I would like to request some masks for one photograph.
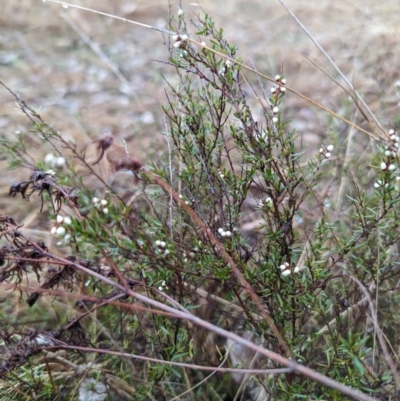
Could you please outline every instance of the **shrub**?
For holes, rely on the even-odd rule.
[[[109,135],[94,139],[82,148],[68,141],[9,88],[32,125],[32,130],[13,141],[2,138],[2,154],[8,159],[11,170],[25,165],[33,171],[24,181],[11,185],[10,196],[29,200],[34,194],[41,198],[41,209],[53,221],[49,234],[55,238],[58,248],[30,238],[13,216],[0,216],[2,288],[15,290],[40,315],[50,314],[57,301],[60,305],[51,330],[34,326],[3,329],[1,372],[8,379],[3,382],[4,400],[35,394],[36,399],[70,398],[79,393],[79,400],[99,392],[109,399],[236,399],[243,391],[249,399],[374,399],[365,394],[394,400],[397,393],[395,354],[397,347],[397,316],[389,306],[397,303],[398,260],[397,206],[399,199],[398,172],[398,137],[394,126],[387,135],[368,121],[376,142],[360,157],[348,157],[336,134],[315,152],[304,151],[285,114],[285,96],[290,90],[282,73],[274,77],[271,90],[265,88],[265,76],[245,65],[238,55],[238,49],[227,42],[208,14],[195,16],[196,36],[188,31],[183,12],[170,20],[169,65],[175,68],[180,84],[168,86],[165,114],[168,151],[160,163],[149,164],[144,156],[131,153],[128,146]],[[32,162],[26,143],[28,136],[40,141],[44,150],[42,157]],[[246,78],[249,69],[258,75],[260,96]]]

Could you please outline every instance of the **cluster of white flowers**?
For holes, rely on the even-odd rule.
[[[172,40],[174,41],[173,47],[176,48],[185,48],[186,44],[185,43],[188,39],[188,35],[182,34],[176,34],[172,36]]]
[[[384,183],[380,180],[378,180],[374,183],[374,186],[376,189],[381,188],[388,187],[389,184],[388,183]]]
[[[226,178],[225,177],[225,176],[221,170],[218,170],[219,177],[222,179]]]
[[[98,199],[97,197],[93,197],[92,200],[92,204],[98,209],[102,209],[102,212],[107,215],[108,213],[108,208],[106,207],[108,203],[108,201],[104,199]]]
[[[286,87],[284,86],[286,83],[286,79],[279,75],[275,75],[275,80],[278,84],[278,86],[273,86],[271,89],[271,93],[274,95],[278,95],[281,93],[287,92],[286,91]]]
[[[262,208],[265,206],[269,208],[273,206],[273,202],[271,198],[269,197],[264,198],[266,199],[260,199],[258,203],[258,205],[261,209]]]
[[[385,155],[388,157],[394,157],[398,151],[400,146],[400,139],[395,130],[391,129],[392,130],[389,130],[390,143],[386,145],[385,150]]]
[[[186,205],[190,205],[190,202],[188,200],[184,200],[184,202]],[[179,194],[179,198],[181,199],[185,199],[184,198],[182,194]]]
[[[168,286],[166,284],[165,280],[163,280],[161,286],[160,286],[157,288],[161,291],[168,290]]]
[[[325,147],[321,147],[319,150],[319,152],[325,159],[329,159],[332,155],[332,151],[334,150],[334,146],[333,145],[329,145]]]
[[[285,262],[285,263],[279,266],[278,269],[282,270],[281,271],[282,276],[288,276],[292,273],[299,273],[300,271],[300,269],[297,265],[293,270],[293,272],[290,268],[290,266],[288,262]]]
[[[225,231],[224,228],[220,227],[222,228],[218,228],[218,232],[221,236],[222,237],[230,237],[232,236],[232,232],[228,230],[229,231]]]
[[[165,241],[157,240],[156,240],[154,244],[158,247],[164,249],[163,255],[166,256],[171,253],[169,249],[165,249],[167,245]],[[157,249],[156,252],[158,255],[160,252],[160,250]]]
[[[62,215],[57,215],[56,220],[56,225],[52,227],[50,231],[51,235],[58,237],[63,239],[63,241],[58,242],[57,245],[61,246],[63,242],[67,244],[71,241],[71,236],[68,232],[67,234],[66,226],[67,226],[71,225],[72,221],[70,217],[66,216],[67,217],[60,216]]]
[[[50,167],[53,167],[62,168],[65,166],[66,162],[65,158],[60,156],[55,156],[51,153],[49,153],[45,156],[44,160],[45,164]]]

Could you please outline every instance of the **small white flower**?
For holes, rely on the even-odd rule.
[[[108,203],[108,201],[104,199],[103,198],[100,202],[102,206],[106,206]]]
[[[68,225],[70,225],[72,222],[71,218],[67,216],[67,217],[64,218],[64,223]]]
[[[328,152],[332,152],[334,148],[334,146],[332,145],[328,145],[326,149],[327,149]]]
[[[278,122],[278,118],[277,117],[273,117],[272,120],[273,123],[277,123]]]
[[[163,248],[167,247],[166,246],[166,242],[162,241],[161,240],[159,246]]]
[[[290,269],[286,269],[288,270],[284,270],[281,274],[283,275],[281,276],[287,276],[291,274],[291,273]]]
[[[377,189],[381,187],[382,185],[383,184],[379,181],[378,181],[374,183],[374,187]]]
[[[275,114],[277,114],[279,112],[279,108],[276,106],[272,109],[272,113]]]
[[[161,242],[160,240],[156,240],[155,243],[156,246],[160,246]]]
[[[178,34],[174,34],[176,35],[172,35],[172,40],[174,41],[178,41],[180,37]]]
[[[284,85],[286,84],[286,79],[284,78],[279,81]]]
[[[286,88],[285,87],[281,87],[279,88],[281,92],[286,92]]]
[[[57,157],[55,160],[55,166],[59,168],[61,168],[65,166],[66,162],[65,158],[63,157]]]
[[[267,206],[272,206],[273,204],[273,202],[271,198],[269,197],[268,196],[265,200],[265,204],[269,205]]]
[[[300,268],[297,266],[296,266],[293,271],[295,273],[299,273],[300,272]]]
[[[385,156],[389,157],[392,156],[393,152],[389,150],[386,150],[385,152]]]
[[[203,40],[200,44],[202,45],[200,46],[206,46],[206,44]]]
[[[55,157],[52,153],[48,153],[48,155],[47,153],[44,159],[44,161],[48,166],[53,167],[55,166],[55,162],[56,158]]]
[[[275,77],[275,81],[279,81],[281,78],[281,76],[280,75],[276,75]]]
[[[226,237],[231,237],[232,235],[231,231],[226,231],[225,234]]]
[[[180,8],[179,9],[177,13],[178,16],[180,16],[184,14],[183,10]]]
[[[60,215],[57,215],[56,220],[58,224],[59,224],[63,223],[64,219],[64,217]]]
[[[108,212],[108,208],[104,207],[106,208],[103,208],[102,212],[106,215],[107,215],[109,211]]]
[[[70,234],[66,234],[64,237],[64,241],[65,243],[69,243],[71,239],[71,235]]]
[[[274,87],[271,88],[271,92],[272,94],[276,93],[276,88]]]
[[[55,227],[52,227],[50,233],[53,235],[55,235],[57,230],[57,227],[53,226]]]
[[[180,39],[183,43],[184,42],[188,40],[188,35],[184,34],[185,35],[180,35]]]
[[[386,170],[387,168],[387,164],[384,162],[382,162],[380,166],[381,170]]]
[[[182,42],[180,41],[176,41],[173,45],[173,47],[178,48],[180,48],[182,44]]]
[[[289,265],[286,261],[285,263],[279,266],[278,268],[283,271],[287,269],[289,266]]]
[[[164,252],[164,256],[168,255],[170,252],[170,250],[166,249]]]
[[[217,228],[219,229],[217,230],[220,235],[221,233],[221,236],[224,231],[224,229],[220,227],[221,228]]]
[[[396,169],[396,165],[392,164],[390,164],[388,168],[389,171],[392,171]]]
[[[51,176],[55,176],[56,174],[54,170],[53,170],[50,169],[46,171],[46,175],[47,174]]]
[[[63,237],[66,233],[66,231],[64,227],[61,226],[56,229],[56,234],[61,237]]]
[[[392,135],[396,132],[392,129],[389,130],[389,135]]]
[[[326,152],[328,153],[325,153],[325,158],[327,158],[327,159],[331,157],[331,153],[330,152]]]
[[[319,153],[322,153],[320,154],[324,153],[324,148],[321,147],[319,150]]]
[[[99,201],[99,200],[97,197],[93,197],[92,199],[92,203],[95,205],[97,205]]]
[[[191,203],[189,201],[185,201],[185,204],[188,205]]]

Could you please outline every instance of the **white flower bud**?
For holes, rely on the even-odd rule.
[[[325,153],[325,158],[327,159],[331,157],[331,153],[330,152],[326,152],[328,153]]]
[[[48,166],[53,167],[54,167],[55,163],[55,159],[56,159],[54,155],[51,153],[48,154],[47,153],[44,159],[44,161]]]
[[[289,268],[288,270],[286,270],[281,273],[283,277],[284,276],[287,276],[291,274],[291,272]]]
[[[65,235],[66,231],[64,227],[61,226],[56,229],[56,234],[61,237],[63,237]]]
[[[53,235],[55,235],[57,230],[57,227],[53,226],[55,227],[52,227],[50,233]]]
[[[188,40],[188,35],[180,35],[180,40],[183,42]]]
[[[276,75],[275,78],[276,81],[278,81],[282,78],[281,77],[280,75]]]
[[[218,227],[218,233],[221,234],[224,232],[224,229],[220,227],[219,229]]]
[[[92,200],[92,202],[95,206],[99,201],[99,199],[97,197],[93,197]]]
[[[57,215],[56,220],[58,224],[61,224],[64,220],[63,216],[59,215]]]
[[[106,206],[108,202],[108,201],[104,199],[103,198],[100,202],[102,206]]]
[[[392,151],[388,150],[385,151],[385,156],[389,157],[392,156]]]
[[[178,41],[180,36],[177,34],[173,35],[172,36],[172,40],[174,41]]]
[[[286,83],[286,79],[284,78],[280,80],[283,85],[287,84]]]
[[[386,170],[387,168],[387,166],[385,162],[382,162],[380,166],[381,170]]]
[[[332,152],[334,148],[334,146],[332,145],[328,145],[326,149],[327,149],[328,152]]]
[[[279,109],[276,105],[272,110],[273,114],[277,114],[279,111]]]
[[[272,94],[276,93],[276,88],[274,87],[271,88],[271,92]]]
[[[296,266],[293,271],[295,273],[299,273],[300,272],[300,268],[297,266]]]
[[[179,9],[177,13],[178,16],[180,16],[184,14],[183,10],[180,8]]]
[[[63,157],[57,157],[55,160],[55,165],[60,168],[65,166],[66,162],[65,158]]]
[[[64,218],[64,223],[68,225],[70,225],[72,222],[71,218],[67,216],[67,217]]]
[[[106,215],[108,214],[108,208],[103,208],[102,212]]]
[[[160,245],[159,243],[160,247],[165,248],[166,244],[166,242],[162,241],[160,241]]]
[[[389,135],[392,135],[396,132],[392,129],[389,130]]]
[[[281,87],[279,88],[281,92],[286,92],[286,88],[285,87]]]
[[[178,41],[174,43],[173,46],[173,47],[178,48],[180,48],[182,44],[182,42],[180,41]]]
[[[389,171],[392,171],[396,169],[396,165],[394,164],[390,164],[388,168]]]
[[[277,123],[278,122],[278,118],[277,117],[273,117],[272,120],[273,123]]]

